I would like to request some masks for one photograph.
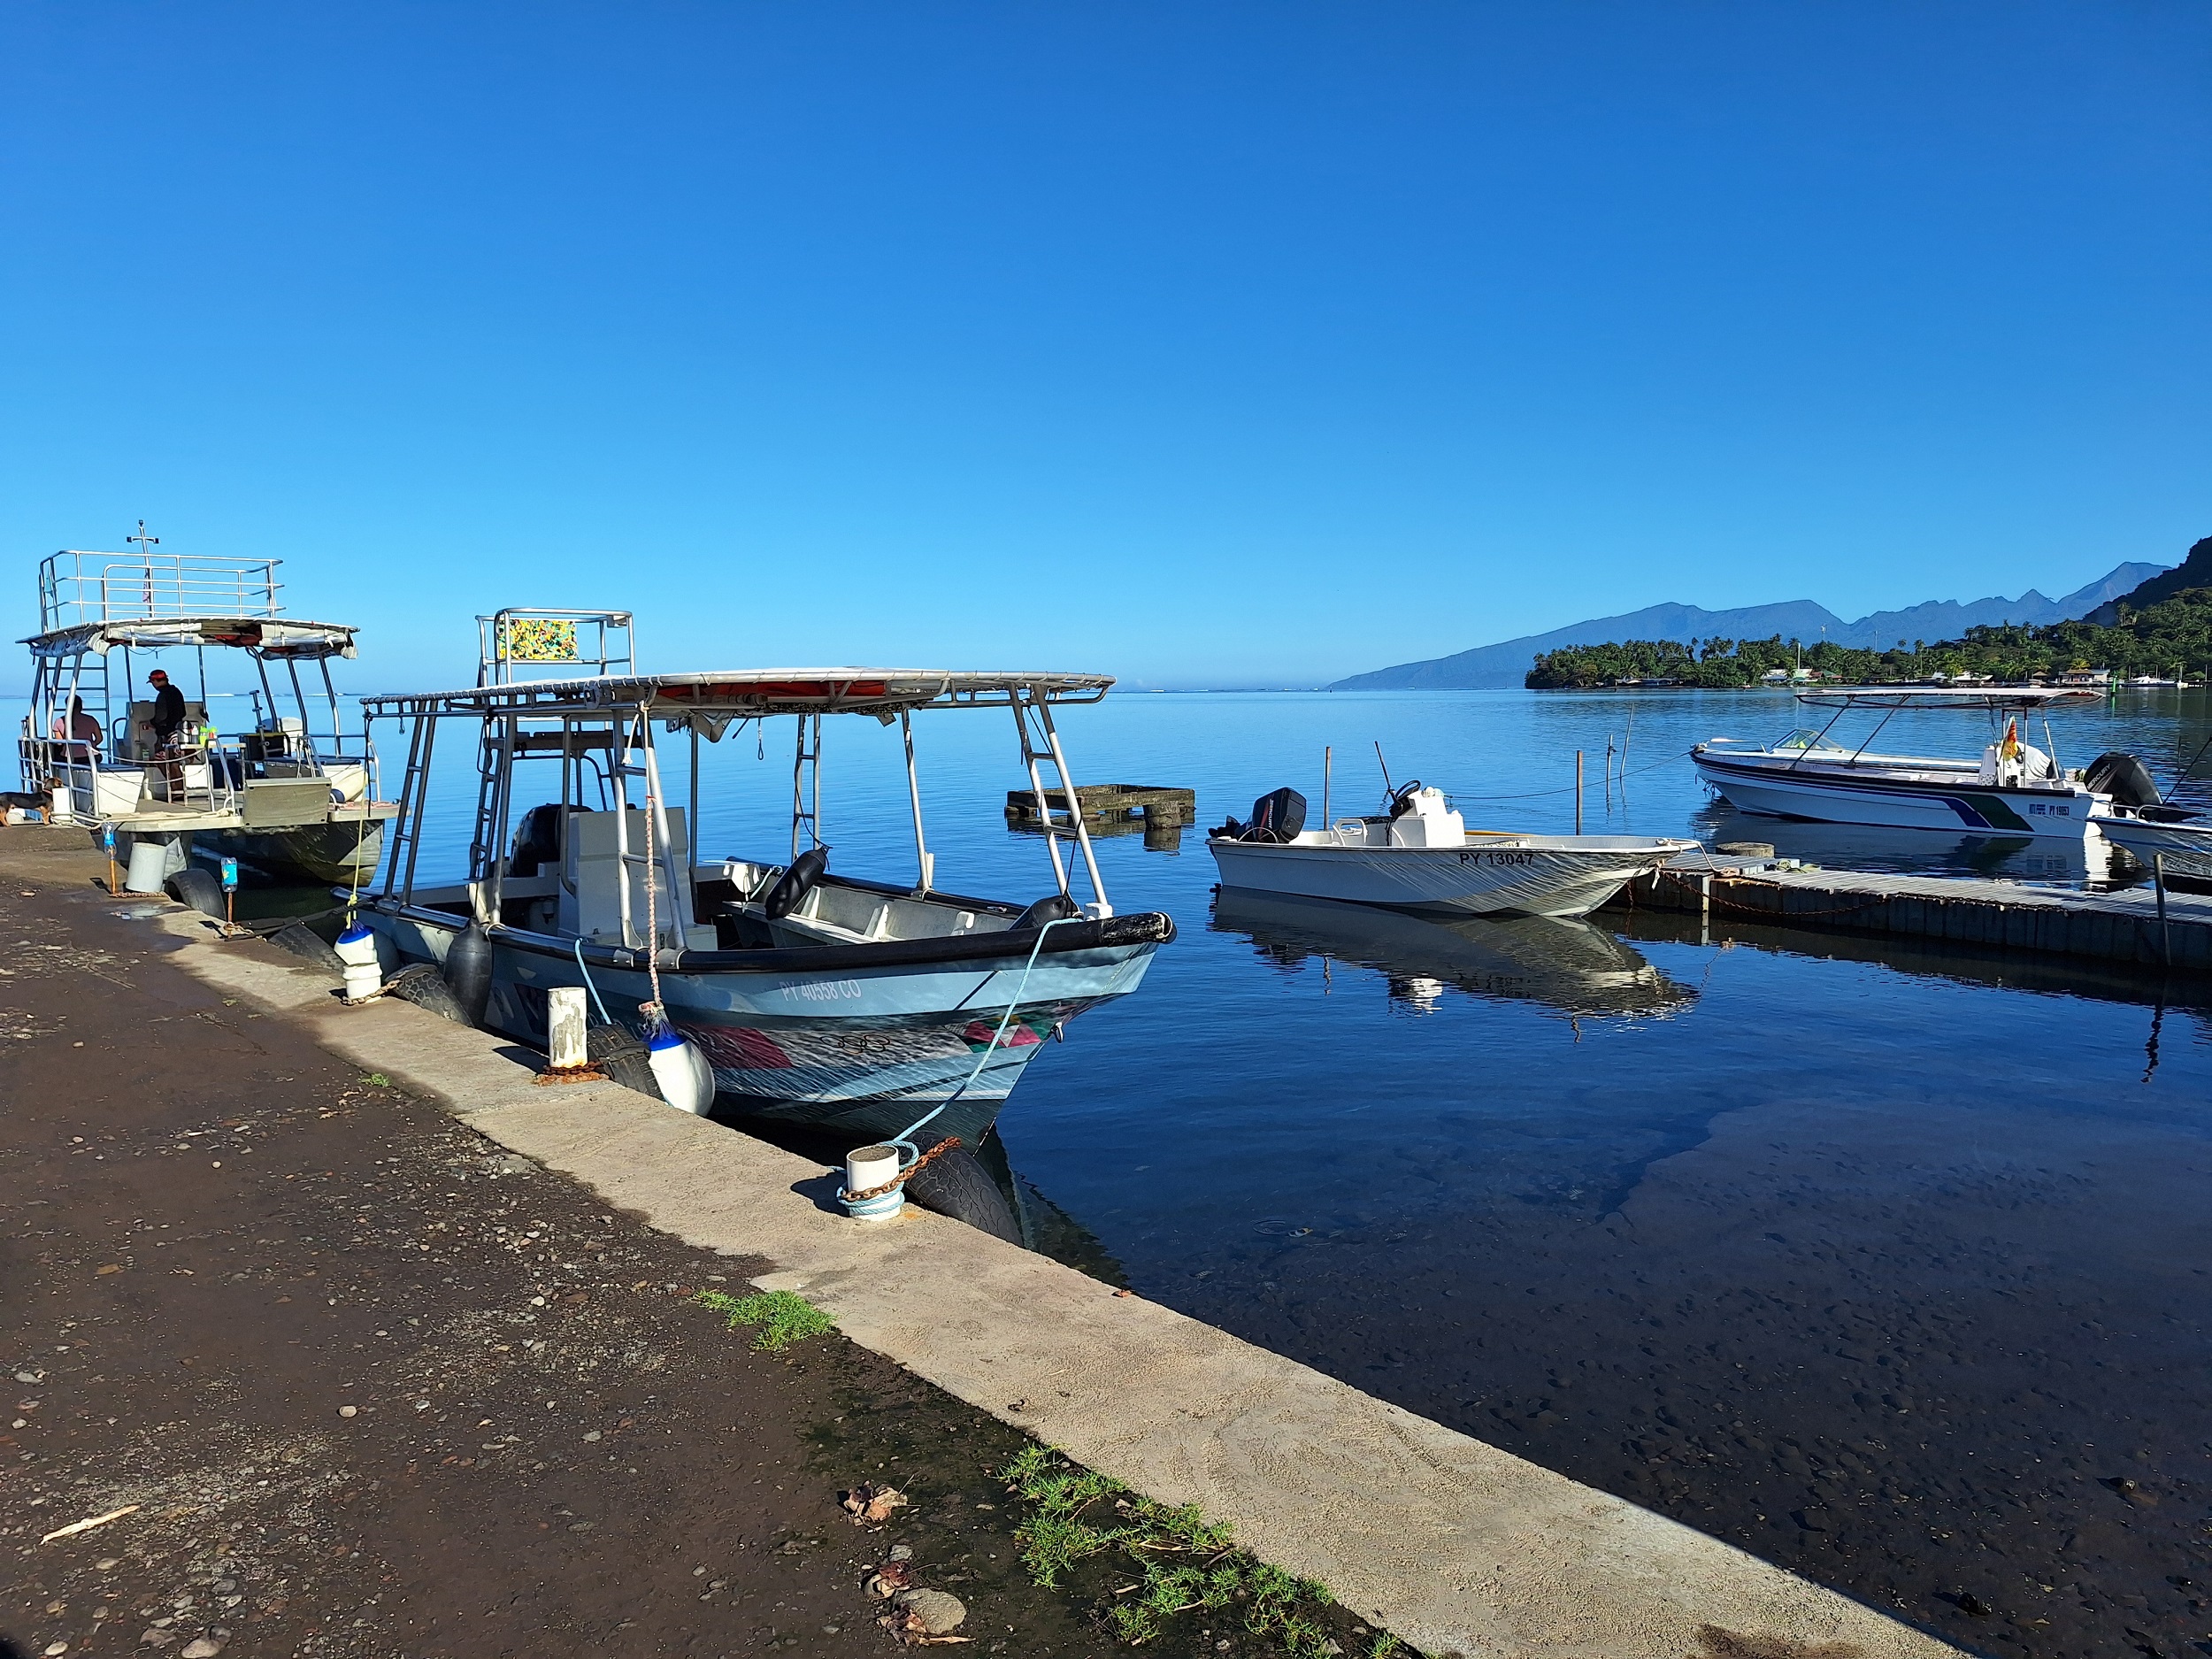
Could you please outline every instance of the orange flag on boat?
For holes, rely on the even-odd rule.
[[[2017,732],[2017,718],[2014,718],[2008,720],[2005,736],[2000,747],[2000,757],[2003,759],[2017,759],[2022,756],[2023,749]]]

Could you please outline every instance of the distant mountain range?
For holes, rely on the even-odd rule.
[[[2009,623],[2042,624],[2081,618],[2167,571],[2162,565],[2132,562],[2120,565],[2101,579],[2055,601],[2032,589],[2014,599],[1990,597],[1969,603],[1933,601],[1847,621],[1816,603],[1804,600],[1724,611],[1668,603],[1622,615],[1594,618],[1439,658],[1396,665],[1338,680],[1328,689],[1520,687],[1536,656],[1562,647],[1637,640],[1688,641],[1719,635],[1732,639],[1793,638],[1810,643],[1823,638],[1853,648],[1882,649],[1904,641],[1955,639],[1970,627]]]

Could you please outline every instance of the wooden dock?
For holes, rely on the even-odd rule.
[[[1187,788],[1119,784],[1079,786],[1075,793],[1087,828],[1121,820],[1142,819],[1148,824],[1180,828],[1195,823],[1195,791]],[[1004,814],[1016,827],[1041,827],[1045,821],[1033,790],[1009,790]],[[1064,826],[1071,824],[1064,797],[1059,791],[1046,791],[1051,819]]]
[[[1945,942],[2008,953],[2030,953],[2212,973],[2212,896],[2169,890],[2162,900],[2149,886],[2103,893],[2034,887],[1991,879],[1911,876],[1776,867],[1763,861],[1731,860],[1697,852],[1684,856],[1647,879],[1633,881],[1611,901],[1610,909],[1686,912],[1714,919]]]

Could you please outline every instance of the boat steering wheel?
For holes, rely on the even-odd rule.
[[[1412,796],[1425,787],[1417,778],[1394,790],[1389,800],[1389,816],[1394,818],[1412,810]]]

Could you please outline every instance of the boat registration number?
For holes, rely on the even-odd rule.
[[[1486,851],[1463,851],[1459,855],[1461,864],[1525,865],[1535,864],[1538,856],[1530,851],[1489,850]]]
[[[860,1001],[864,995],[861,985],[856,981],[787,980],[780,988],[787,994],[807,1002]]]

